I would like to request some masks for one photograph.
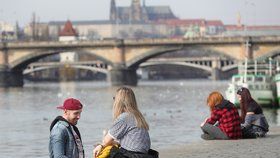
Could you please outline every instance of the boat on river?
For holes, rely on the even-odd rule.
[[[276,86],[275,91],[276,95],[275,93],[276,97],[276,101],[278,104],[279,106],[280,102],[280,73],[277,73],[274,77],[275,86]]]
[[[269,106],[267,107],[274,106],[275,104],[275,97],[273,91],[273,83],[272,79],[269,75],[261,74],[256,74],[258,75],[252,74],[246,74],[248,75],[242,74],[243,75],[238,74],[232,76],[231,83],[229,83],[229,87],[226,91],[226,98],[230,101],[236,105],[239,105],[239,101],[236,94],[238,89],[242,87],[244,87],[248,88],[250,92],[252,97],[254,98],[256,102],[263,106]],[[279,79],[279,83],[280,85],[280,81]]]

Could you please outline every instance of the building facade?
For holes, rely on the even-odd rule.
[[[110,17],[110,21],[120,23],[139,22],[146,22],[162,20],[173,19],[178,19],[173,13],[170,7],[168,6],[146,6],[145,1],[145,0],[142,1],[142,6],[140,0],[132,0],[131,2],[131,6],[124,7],[122,6],[120,7],[116,5],[116,1],[115,0],[111,0]]]
[[[17,30],[19,28],[9,23],[4,22],[0,22],[0,41],[13,41],[17,40]]]

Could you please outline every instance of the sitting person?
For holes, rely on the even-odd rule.
[[[237,108],[232,103],[227,100],[224,99],[222,95],[218,92],[213,92],[208,96],[207,100],[207,104],[210,108],[211,113],[211,117],[207,119],[201,124],[201,128],[204,133],[201,135],[202,139],[208,140],[219,139],[238,139],[242,137],[241,129],[240,124],[240,117]]]
[[[104,137],[103,143],[96,146],[93,151],[93,156],[98,158],[99,153],[105,148],[114,144],[115,140],[119,142],[120,148],[114,147],[110,149],[109,157],[112,158],[134,157],[141,158],[157,158],[159,154],[155,151],[150,149],[151,144],[149,134],[148,132],[149,128],[148,124],[142,114],[138,109],[136,99],[132,89],[126,87],[118,88],[115,98],[114,96],[113,112],[113,116],[114,122],[110,129]]]
[[[263,114],[263,111],[261,107],[251,96],[250,92],[247,88],[241,87],[237,92],[237,96],[240,102],[241,114],[241,118],[242,122],[241,126],[242,130],[243,138],[249,138],[264,137],[269,130],[269,126],[265,117]]]

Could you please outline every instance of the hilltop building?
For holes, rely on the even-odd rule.
[[[109,20],[72,21],[73,28],[79,33],[78,40],[97,40],[117,38],[122,38],[126,39],[133,38],[191,38],[196,37],[219,36],[244,36],[248,35],[252,36],[271,35],[280,35],[280,30],[279,26],[246,26],[242,23],[240,14],[238,14],[236,24],[232,25],[226,25],[220,20],[210,19],[212,20],[204,19],[180,19],[176,17],[169,6],[147,6],[144,0],[131,0],[131,4],[128,6],[117,6],[116,0],[111,0],[110,12]],[[59,40],[59,35],[64,27],[65,21],[52,21],[48,23],[31,23],[25,30],[26,35],[35,40]]]
[[[170,7],[168,6],[146,6],[145,1],[146,0],[142,0],[143,3],[142,6],[140,0],[132,0],[131,5],[131,6],[126,7],[120,6],[122,7],[117,6],[115,0],[111,0],[110,17],[110,21],[120,23],[142,22],[146,22],[162,20],[173,19],[178,19],[173,13]]]
[[[79,39],[86,40],[100,39],[109,38],[149,38],[166,37],[169,35],[165,34],[168,28],[160,24],[156,21],[165,20],[174,20],[178,19],[173,13],[169,6],[146,6],[145,0],[143,0],[142,6],[140,0],[132,0],[130,6],[117,6],[115,0],[111,0],[110,16],[110,20],[81,21],[73,21],[73,25],[75,29],[79,32]],[[62,28],[65,22],[61,21],[53,21],[49,23],[49,32],[50,38],[54,40],[58,39],[58,34]]]

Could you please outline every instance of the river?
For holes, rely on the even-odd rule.
[[[23,88],[18,88],[0,89],[0,117],[1,121],[0,126],[0,157],[7,158],[21,157],[32,158],[48,158],[49,124],[56,116],[61,114],[62,111],[56,109],[56,106],[62,104],[64,99],[68,97],[74,97],[80,99],[84,106],[81,118],[77,125],[81,132],[87,158],[92,157],[92,153],[93,145],[101,141],[103,129],[107,129],[112,124],[112,109],[113,97],[117,87],[111,87],[105,82],[69,82],[65,83],[26,83]],[[180,81],[141,81],[137,87],[132,87],[136,95],[139,108],[142,112],[150,125],[150,135],[152,143],[152,148],[156,149],[167,148],[176,145],[181,145],[191,143],[197,141],[201,141],[200,136],[201,133],[199,125],[209,114],[209,110],[205,104],[207,96],[211,91],[218,90],[224,94],[227,87],[227,81],[191,80],[182,80]],[[276,126],[280,124],[279,109],[264,109],[264,112],[269,122],[270,126]]]

